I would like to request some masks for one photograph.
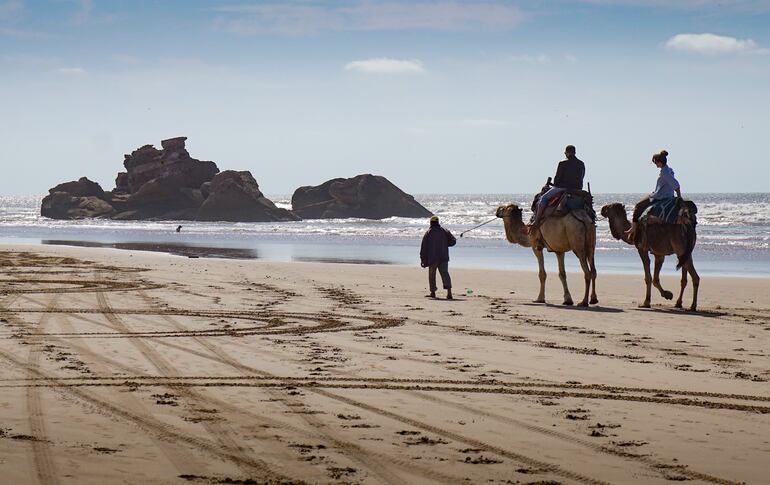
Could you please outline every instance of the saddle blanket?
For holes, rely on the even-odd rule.
[[[640,217],[640,221],[644,223],[650,222],[650,218],[658,219],[656,222],[671,224],[675,224],[684,222],[694,220],[694,216],[697,212],[697,206],[691,201],[682,201],[674,197],[654,201],[652,205],[645,210]]]
[[[590,193],[580,190],[570,190],[568,189],[551,199],[542,214],[541,221],[553,216],[560,217],[576,210],[584,209],[595,224],[596,216],[593,206],[593,198]],[[540,197],[546,192],[549,187],[544,187],[543,191],[535,196],[532,204],[533,218],[538,205]]]

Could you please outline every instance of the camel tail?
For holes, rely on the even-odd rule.
[[[693,251],[696,243],[696,237],[695,224],[684,224],[682,229],[685,242],[686,251],[682,255],[678,255],[678,261],[676,269],[680,269],[691,260]]]

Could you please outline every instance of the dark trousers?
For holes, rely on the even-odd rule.
[[[429,287],[431,292],[435,292],[437,290],[436,279],[436,270],[438,270],[441,276],[443,288],[447,290],[451,289],[451,279],[448,270],[448,262],[444,261],[439,263],[434,263],[429,266],[428,276],[429,278]]]
[[[638,202],[635,207],[633,213],[632,218],[632,222],[637,222],[642,214],[646,209],[652,205],[653,201],[648,197],[646,197]]]

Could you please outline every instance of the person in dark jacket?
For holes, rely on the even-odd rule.
[[[452,235],[450,231],[440,226],[438,217],[433,215],[430,219],[430,227],[423,237],[420,252],[421,266],[429,268],[429,284],[430,292],[429,297],[435,298],[435,293],[437,289],[436,282],[436,270],[438,270],[441,276],[443,288],[447,290],[447,294],[446,298],[449,300],[453,299],[451,288],[451,279],[448,271],[449,253],[448,248],[456,244],[456,238]]]
[[[568,189],[582,190],[585,171],[585,166],[583,162],[576,157],[576,148],[572,145],[568,145],[565,149],[564,153],[567,158],[559,163],[557,169],[553,182],[553,186],[544,194],[540,198],[535,216],[529,227],[537,227],[541,221],[541,217],[544,210],[553,198]]]

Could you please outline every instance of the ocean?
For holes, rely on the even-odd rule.
[[[395,218],[376,221],[357,219],[335,220],[317,220],[275,223],[218,223],[178,221],[128,221],[94,220],[60,221],[43,218],[39,214],[41,196],[0,196],[0,243],[57,244],[162,251],[185,256],[240,258],[251,258],[275,261],[296,261],[419,265],[419,243],[429,221],[423,219]],[[698,238],[694,256],[696,268],[701,275],[770,277],[770,193],[716,194],[685,194],[698,205]],[[501,220],[496,220],[463,236],[451,251],[451,267],[490,269],[537,270],[537,265],[531,250],[509,244],[505,239]],[[513,202],[523,208],[528,219],[532,194],[423,194],[414,196],[422,204],[441,218],[441,223],[456,235],[494,217],[496,206]],[[598,216],[596,260],[598,272],[636,274],[642,273],[638,254],[634,248],[612,238],[606,220]],[[630,210],[642,194],[595,194],[595,210],[607,203],[622,202]],[[290,195],[269,196],[278,206],[290,208]],[[663,270],[663,274],[675,274],[676,257],[668,257]],[[580,271],[576,258],[566,257],[568,271]],[[546,259],[549,271],[556,271],[555,257],[548,255]],[[174,230],[178,225],[184,226],[179,234]]]

